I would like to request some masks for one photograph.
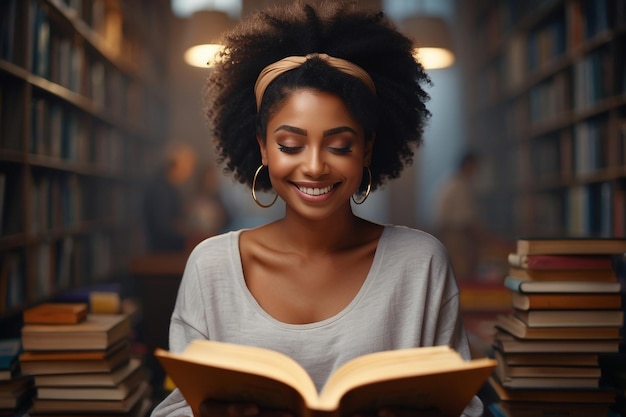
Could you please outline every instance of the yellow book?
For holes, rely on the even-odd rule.
[[[465,407],[488,379],[496,365],[496,360],[484,358],[467,361],[448,346],[412,348],[367,354],[345,363],[331,376],[319,394],[310,376],[295,360],[281,353],[267,349],[205,340],[195,340],[182,353],[173,353],[157,348],[155,354],[169,376],[185,397],[195,416],[199,416],[199,405],[206,399],[234,402],[249,401],[263,407],[288,410],[302,417],[351,415],[358,411],[373,411],[382,407],[409,407],[413,409],[438,410],[442,416],[459,416]]]

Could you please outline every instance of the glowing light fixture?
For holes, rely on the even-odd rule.
[[[414,40],[416,47],[413,55],[421,62],[425,69],[436,69],[449,67],[454,64],[455,58],[453,51],[451,34],[444,19],[440,17],[419,15],[404,19],[400,22],[400,26],[404,33]]]
[[[224,48],[219,42],[222,34],[233,26],[235,22],[224,12],[215,10],[201,10],[194,13],[189,19],[186,30],[184,59],[186,63],[192,66],[206,68],[210,67],[214,65],[217,53]]]

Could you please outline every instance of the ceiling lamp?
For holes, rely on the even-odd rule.
[[[407,18],[401,21],[400,26],[401,30],[408,36],[414,40],[416,47],[413,55],[418,59],[425,69],[434,69],[445,68],[453,65],[455,59],[452,46],[452,37],[448,27],[444,19],[440,17],[419,15]]]
[[[186,63],[192,66],[206,68],[214,66],[216,54],[224,48],[219,41],[224,32],[231,28],[235,22],[225,12],[214,10],[201,10],[194,13],[189,19],[187,24],[184,44],[185,50],[184,55],[184,59]]]

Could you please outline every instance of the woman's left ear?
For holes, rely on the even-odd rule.
[[[266,144],[258,134],[256,137],[259,146],[262,159],[261,161],[263,165],[267,165],[267,149]]]

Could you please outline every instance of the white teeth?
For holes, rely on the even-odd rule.
[[[331,186],[333,185],[322,188],[316,188],[302,187],[298,186],[299,190],[306,194],[316,196],[328,193],[332,190],[333,186]]]

